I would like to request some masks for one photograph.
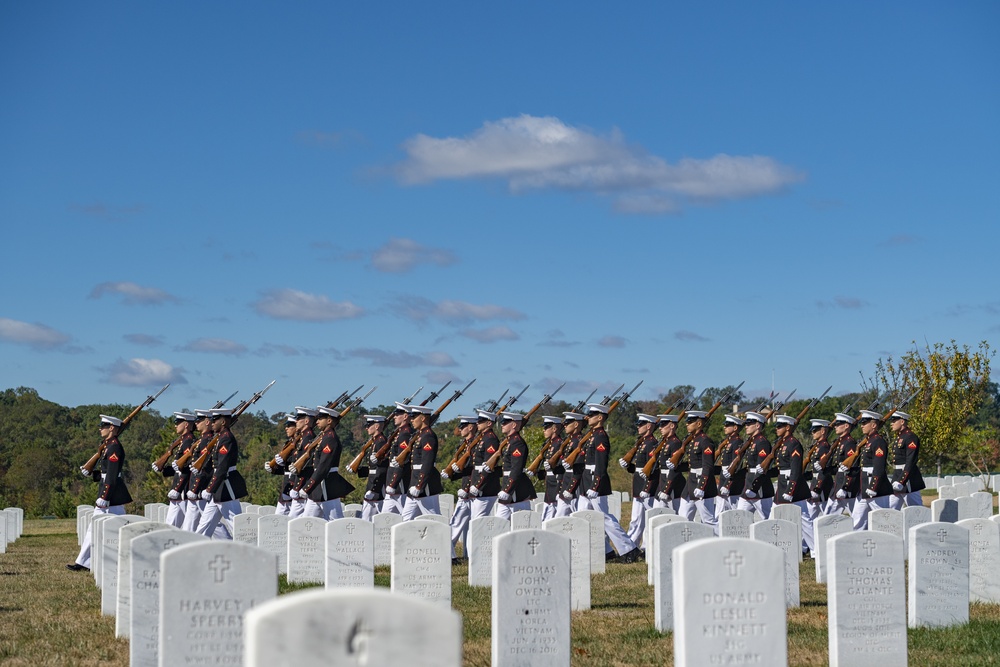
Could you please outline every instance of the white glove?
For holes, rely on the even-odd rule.
[[[488,474],[492,472],[492,468],[488,464],[484,464],[482,467],[482,471],[484,474]]]
[[[450,479],[449,473],[449,469],[446,468],[445,470],[441,471],[440,475],[442,479],[446,480]]]
[[[649,498],[650,494],[646,491],[642,491],[640,494],[640,499],[644,500]]]
[[[724,486],[720,488],[718,492],[720,496],[724,497],[728,497],[730,494],[730,489]]]
[[[818,461],[817,461],[813,463],[813,468],[815,472],[820,472],[824,469],[823,468],[822,464]]]
[[[815,491],[811,491],[811,499],[815,501],[819,501],[821,498],[819,493],[814,490]]]
[[[457,492],[457,494],[458,498],[464,500],[468,498],[469,497],[469,493],[464,489],[460,488]]]
[[[390,468],[399,468],[400,466],[399,462],[394,458],[390,458],[389,465]]]
[[[597,490],[591,489],[589,489],[586,493],[586,497],[589,499],[596,499],[599,495]]]
[[[208,501],[212,500],[212,493],[207,490],[203,490],[200,495],[202,500]]]
[[[764,473],[764,469],[759,465],[756,466],[756,467],[751,470],[751,472],[757,475],[760,475]]]
[[[378,456],[374,453],[373,453],[368,457],[371,465],[376,466],[378,466],[379,462],[379,460]]]
[[[456,473],[461,473],[461,469],[458,465],[457,463],[452,463],[451,466],[451,470]]]
[[[101,508],[106,508],[110,506],[110,504],[108,500],[102,498],[98,498],[95,502],[96,507]]]
[[[86,477],[90,477],[92,473],[90,470],[88,470],[82,466],[80,468],[81,473]]]
[[[722,468],[721,475],[727,480],[731,478],[731,474],[729,471],[728,466]]]
[[[906,488],[903,484],[897,481],[898,482],[893,482],[892,487],[895,492],[900,493],[905,492]]]
[[[705,496],[704,491],[700,488],[695,488],[692,493],[695,499],[700,500],[704,498]]]
[[[168,499],[174,501],[180,500],[181,496],[179,490],[171,489],[168,493]]]
[[[481,493],[479,488],[475,485],[471,485],[469,489],[469,493],[473,496],[478,497]]]
[[[623,469],[627,469],[627,468],[629,464],[624,458],[620,458],[618,462],[619,462],[619,464]]]
[[[269,460],[268,462],[265,462],[264,467],[265,471],[271,474],[272,470]]]
[[[676,467],[672,461],[668,459],[664,464],[664,467],[668,469],[669,470],[674,470]]]
[[[869,488],[865,490],[865,495],[869,497],[869,498],[873,498],[877,495],[877,491],[874,490]]]
[[[504,502],[508,501],[511,499],[511,495],[505,491],[501,490],[498,494],[498,500]]]
[[[181,470],[180,466],[176,460],[171,464],[176,473],[180,473],[182,471]]]
[[[290,498],[294,499],[298,499],[299,497],[299,492],[298,490],[293,488],[289,490],[289,494]]]
[[[525,469],[524,472],[529,478],[535,478],[536,474],[532,471],[528,469]]]
[[[787,493],[782,495],[783,500],[787,502],[792,502],[793,500],[793,496]]]
[[[364,495],[364,499],[368,501],[372,501],[375,500],[376,495],[374,491],[367,491]]]
[[[568,502],[572,501],[573,497],[574,497],[573,493],[572,493],[567,490],[561,492],[561,494],[560,494],[564,501]]]
[[[283,466],[285,463],[284,459],[281,457],[280,453],[274,456],[275,461],[279,466]]]
[[[153,471],[158,473],[161,472],[161,469],[155,462],[151,464],[151,467]]]
[[[668,500],[668,495],[664,492],[658,492],[656,496],[656,499],[665,502]]]
[[[186,499],[190,501],[197,501],[198,499],[198,494],[192,491],[187,491],[185,495]]]
[[[745,489],[744,494],[747,498],[752,499],[757,497],[757,493],[750,489]]]
[[[411,497],[415,498],[419,497],[421,492],[420,491],[416,486],[412,486],[408,489],[408,493]]]
[[[543,466],[546,471],[549,472],[551,471],[552,467],[548,459],[543,460]]]
[[[398,492],[396,488],[387,486],[384,490],[384,494],[387,496],[393,496],[398,494]]]
[[[838,499],[846,499],[846,491],[843,489],[841,489],[836,492],[835,497]]]
[[[279,496],[279,501],[282,502],[289,502],[291,501],[291,497],[290,495],[285,493],[281,493]]]
[[[838,467],[838,472],[843,473],[847,473],[849,469],[848,467],[842,464],[841,463]]]

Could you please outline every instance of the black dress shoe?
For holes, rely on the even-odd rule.
[[[616,562],[619,558],[617,554],[613,551],[608,551],[605,555],[605,562],[607,563],[612,562]]]
[[[451,559],[451,562],[452,566],[457,566],[462,564],[462,559],[461,559],[457,557]]]
[[[67,569],[73,571],[88,571],[91,569],[82,565],[75,563],[67,564],[66,567]]]
[[[633,563],[640,559],[640,551],[638,548],[634,548],[634,549],[626,553],[619,558],[619,562],[626,563]]]

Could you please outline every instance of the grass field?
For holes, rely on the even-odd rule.
[[[63,565],[74,560],[77,550],[74,520],[26,521],[24,535],[0,557],[0,664],[7,666],[77,665],[128,666],[128,642],[114,637],[114,618],[100,615],[100,595],[89,573],[67,571]],[[672,665],[672,637],[653,630],[653,589],[646,585],[645,564],[610,564],[606,574],[592,577],[592,610],[573,613],[573,665],[581,667],[651,665]],[[1000,605],[974,605],[970,625],[944,630],[918,630],[909,632],[909,661],[913,667],[966,667],[1000,664]],[[810,559],[800,565],[802,606],[788,613],[789,665],[814,666],[827,664],[827,614],[825,586],[815,584],[814,563]],[[467,587],[467,567],[453,567],[453,606],[464,615],[465,663],[468,667],[488,666],[490,659],[490,589]],[[378,568],[376,585],[389,586],[388,568]],[[282,594],[305,587],[287,585],[282,577]]]

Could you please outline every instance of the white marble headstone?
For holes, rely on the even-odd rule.
[[[449,526],[429,521],[409,521],[395,525],[391,532],[391,591],[414,596],[448,607],[451,603],[451,547]]]
[[[992,604],[1000,603],[1000,524],[985,518],[959,520],[958,525],[969,529],[969,566],[970,598],[972,602],[982,602]]]
[[[909,535],[909,530],[913,527],[924,523],[928,523],[932,521],[932,513],[930,508],[922,505],[917,506],[905,506],[902,511],[904,519],[904,530],[903,534],[904,546],[904,558],[908,559],[909,553],[908,545]]]
[[[905,522],[902,512],[898,510],[884,508],[872,509],[868,516],[868,530],[883,532],[899,537],[902,542],[904,538]]]
[[[606,539],[605,540],[604,516],[600,511],[594,510],[579,510],[572,513],[572,515],[587,520],[591,528],[591,539],[590,543],[591,551],[591,574],[600,574],[606,571],[605,553]]]
[[[490,586],[492,582],[494,538],[510,531],[510,524],[508,520],[494,516],[486,516],[472,519],[469,524],[469,550],[468,585],[473,586]]]
[[[768,518],[775,520],[785,520],[793,524],[796,528],[800,548],[792,555],[795,559],[796,563],[802,562],[805,545],[803,541],[802,526],[802,512],[798,505],[791,503],[773,504]],[[755,512],[754,514],[755,521],[757,520]]]
[[[515,511],[511,516],[511,530],[536,529],[542,529],[541,515],[536,512],[525,510]]]
[[[750,528],[751,539],[768,543],[782,550],[785,556],[785,596],[786,606],[790,608],[800,606],[799,558],[801,554],[800,525],[781,519],[769,519],[753,523]]]
[[[854,524],[849,516],[845,514],[828,514],[813,521],[813,534],[816,545],[816,552],[812,555],[816,563],[816,584],[826,583],[826,542],[829,538],[849,532],[854,529]]]
[[[710,526],[682,520],[680,521],[662,521],[655,525],[650,535],[650,543],[647,549],[647,560],[652,562],[654,594],[654,623],[657,630],[661,632],[672,631],[674,627],[673,566],[673,559],[676,548],[700,539],[714,538],[714,530]],[[653,551],[650,559],[650,547]]]
[[[655,569],[655,565],[659,560],[657,555],[658,541],[652,537],[655,536],[657,527],[670,523],[694,523],[687,521],[685,517],[679,516],[675,514],[659,514],[648,519],[646,526],[645,531],[649,538],[646,548],[645,558],[647,567],[647,584],[653,586],[656,580]]]
[[[374,516],[372,521],[374,529],[375,543],[375,565],[380,566],[389,565],[391,561],[391,529],[403,521],[401,515],[387,512],[377,514]]]
[[[131,614],[131,558],[132,554],[131,543],[135,538],[156,530],[164,530],[170,528],[167,524],[149,521],[131,523],[119,528],[119,543],[116,610],[115,617],[115,637],[129,637]]]
[[[288,527],[289,515],[258,515],[257,532],[257,546],[267,552],[276,555],[279,574],[287,574]]]
[[[289,583],[323,583],[325,579],[326,556],[325,552],[326,520],[318,517],[299,517],[288,522],[287,562]]]
[[[957,499],[951,499],[939,498],[931,502],[932,521],[937,522],[947,522],[952,523],[957,522],[959,518],[958,513],[959,507]]]
[[[127,515],[116,516],[104,522],[102,535],[101,578],[101,611],[103,615],[114,615],[116,611],[118,598],[118,561],[120,530],[123,526],[138,522],[144,522],[148,521],[145,517],[125,514]]]
[[[754,522],[752,513],[748,511],[739,509],[730,509],[722,512],[719,516],[719,536],[724,537],[750,539],[750,525]]]
[[[236,542],[248,544],[255,546],[258,544],[257,525],[259,514],[253,511],[247,511],[233,517],[233,538]]]
[[[553,518],[544,522],[543,528],[570,538],[572,546],[571,555],[571,606],[574,611],[591,609],[591,579],[589,558],[591,552],[589,547],[590,535],[590,525],[582,518],[569,516]]]
[[[327,589],[354,588],[374,588],[374,577],[375,529],[371,522],[358,518],[345,518],[329,522],[326,526],[326,559],[325,584]]]
[[[908,627],[942,627],[967,623],[969,618],[970,589],[969,576],[969,532],[967,528],[952,523],[934,522],[911,528],[909,543],[908,598]]]

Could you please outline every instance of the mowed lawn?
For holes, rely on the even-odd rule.
[[[64,564],[73,560],[78,550],[73,520],[25,521],[25,534],[0,557],[0,665],[83,665],[128,666],[128,642],[114,637],[114,618],[100,615],[100,595],[89,573],[66,571]],[[607,574],[592,577],[592,610],[573,613],[572,640],[573,665],[595,666],[672,665],[672,636],[654,631],[653,589],[646,584],[645,563],[627,565],[609,564]],[[1000,665],[1000,605],[977,605],[972,605],[970,625],[953,629],[909,631],[910,663],[913,667]],[[813,561],[807,560],[800,565],[802,606],[788,613],[789,665],[827,665],[827,614],[825,586],[816,584]],[[490,665],[490,589],[467,587],[467,567],[453,567],[453,606],[464,615],[465,663],[469,667]],[[376,584],[389,586],[388,569],[378,568]],[[304,587],[287,585],[282,577],[282,594]]]

